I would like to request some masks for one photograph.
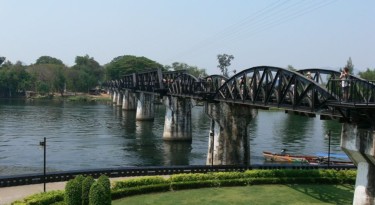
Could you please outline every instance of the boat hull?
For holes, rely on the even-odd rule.
[[[263,154],[264,157],[266,161],[275,162],[280,162],[299,163],[307,163],[315,161],[319,160],[317,156],[301,155],[295,155],[283,154],[285,155],[269,152],[264,151]]]

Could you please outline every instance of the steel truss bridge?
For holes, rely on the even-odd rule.
[[[348,92],[348,99],[343,99],[343,89],[341,85],[340,72],[336,71],[316,68],[299,70],[295,72],[281,68],[268,66],[258,66],[244,70],[229,78],[219,75],[213,75],[202,78],[197,78],[189,74],[185,71],[173,71],[163,72],[156,70],[134,73],[122,77],[121,79],[109,81],[104,83],[104,87],[116,91],[130,90],[133,92],[143,92],[163,96],[167,95],[172,96],[210,102],[210,103],[221,102],[250,106],[259,109],[279,108],[289,112],[314,117],[319,114],[322,119],[339,119],[344,122],[357,121],[365,121],[375,116],[368,116],[369,110],[375,109],[375,83],[357,77],[351,76],[346,80],[350,85]],[[309,73],[311,77],[306,76]]]

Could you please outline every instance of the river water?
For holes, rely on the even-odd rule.
[[[43,148],[39,144],[45,136],[47,140],[47,171],[57,171],[134,166],[183,165],[204,165],[206,160],[210,119],[205,115],[203,106],[194,107],[192,113],[193,138],[192,142],[163,142],[162,137],[164,123],[165,105],[156,105],[155,112],[155,120],[151,122],[144,121],[140,122],[135,121],[135,111],[124,111],[117,107],[107,103],[85,103],[42,101],[0,100],[0,176],[9,175],[35,173],[41,173],[43,169]],[[282,111],[265,111],[259,110],[258,116],[249,124],[250,142],[250,164],[260,164],[265,163],[262,154],[263,150],[278,152],[285,147],[291,153],[302,154],[328,153],[328,139],[325,134],[331,129],[331,152],[343,154],[340,147],[340,137],[341,125],[335,121],[323,121],[319,119],[286,114]]]

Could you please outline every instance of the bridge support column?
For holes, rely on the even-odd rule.
[[[135,94],[128,90],[125,90],[125,92],[123,98],[122,109],[127,110],[136,110],[136,99],[134,95],[135,95]]]
[[[366,205],[375,204],[375,148],[374,150],[375,142],[375,119],[369,120],[365,123],[350,124],[352,123],[343,123],[342,127],[341,140],[341,146],[343,150],[351,159],[357,166],[357,172],[354,196],[353,205]]]
[[[145,120],[154,120],[154,95],[150,94],[142,93],[137,94],[139,95],[137,103],[136,118],[136,120],[140,121]]]
[[[112,96],[112,102],[115,103],[117,102],[117,91],[114,90]]]
[[[123,97],[123,93],[120,91],[117,92],[116,106],[122,106]]]
[[[164,140],[173,141],[191,141],[192,139],[191,113],[192,104],[191,99],[187,99],[175,97],[168,96],[164,98],[164,102],[166,106],[166,110],[164,127],[163,138]]]
[[[209,145],[206,164],[209,165],[233,165],[248,164],[250,157],[250,148],[248,134],[248,125],[252,119],[257,116],[257,109],[253,109],[247,106],[233,105],[221,102],[222,103],[206,103],[205,107],[206,113],[211,117],[211,125],[209,137]]]

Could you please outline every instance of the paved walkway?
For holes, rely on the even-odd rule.
[[[43,184],[33,184],[35,185],[31,185],[17,186],[0,188],[0,205],[9,205],[13,202],[17,200],[19,200],[31,195],[43,192],[43,188],[44,188]],[[66,183],[67,182],[56,182],[52,183],[47,183],[46,186],[46,191],[59,190],[64,190]],[[121,177],[117,178],[110,178],[111,182],[125,179],[134,178],[132,177]]]

